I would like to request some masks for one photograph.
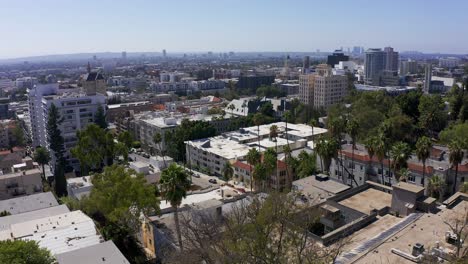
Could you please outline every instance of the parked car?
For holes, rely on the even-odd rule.
[[[200,175],[196,173],[193,173],[192,177],[199,178],[200,178]]]
[[[209,179],[209,182],[213,184],[217,184],[217,180],[215,179]]]

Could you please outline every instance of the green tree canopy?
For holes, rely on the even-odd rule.
[[[147,215],[153,215],[159,211],[159,201],[156,196],[156,187],[147,183],[143,175],[137,173],[122,166],[114,165],[105,168],[103,173],[93,175],[92,179],[93,187],[88,197],[83,198],[83,206],[86,212],[90,215],[101,215],[105,217],[106,222],[116,223],[127,227],[134,231],[138,226],[141,211]]]
[[[50,155],[46,148],[41,147],[37,147],[35,151],[33,157],[34,161],[35,161],[40,165],[42,166],[43,174],[43,178],[45,181],[45,165],[49,163],[50,159]]]
[[[17,264],[56,264],[57,262],[50,252],[47,249],[41,248],[38,246],[37,242],[33,241],[15,240],[7,240],[5,241],[0,241],[0,263]]]
[[[440,135],[440,138],[443,143],[448,144],[453,140],[455,140],[461,144],[463,149],[468,149],[468,122],[466,122],[462,124],[457,124],[443,130]]]
[[[99,104],[97,107],[96,114],[95,112],[94,120],[95,124],[97,124],[100,128],[105,129],[108,127],[108,124],[106,120],[106,116],[103,106]]]

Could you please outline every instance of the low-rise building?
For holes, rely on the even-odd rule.
[[[28,157],[23,159],[21,163],[13,165],[10,173],[0,175],[0,199],[2,200],[12,198],[16,196],[28,195],[40,192],[42,192],[42,172],[35,163],[34,165],[31,158]]]
[[[91,181],[91,176],[85,176],[81,177],[67,178],[67,188],[68,196],[75,199],[80,200],[85,196],[89,195],[93,186],[93,185]]]
[[[95,245],[81,248],[76,250],[70,251],[56,255],[56,258],[59,264],[80,264],[84,263],[89,264],[100,264],[104,263],[121,264],[130,264],[127,260],[115,245],[112,241],[106,241]]]
[[[54,196],[50,191],[45,193],[39,193],[31,195],[13,198],[6,200],[0,201],[0,212],[5,211],[12,215],[14,215],[33,211],[51,207],[58,206],[58,203]]]

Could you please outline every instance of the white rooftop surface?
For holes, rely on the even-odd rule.
[[[81,188],[93,186],[93,185],[91,182],[91,176],[85,176],[81,177],[69,178],[67,180],[67,184],[70,185],[75,185],[71,188]]]
[[[233,140],[231,140],[222,136],[218,136],[207,139],[198,140],[187,142],[194,146],[199,147],[204,150],[217,155],[223,157],[227,159],[232,159],[236,158],[243,157],[247,154],[250,148],[249,146],[245,145]]]
[[[11,225],[11,232],[14,238],[19,238],[33,234],[44,232],[52,230],[58,230],[62,228],[66,228],[83,222],[92,221],[88,216],[81,211],[74,211],[72,212],[66,213],[38,219],[21,223]]]
[[[190,205],[199,203],[207,201],[213,199],[220,200],[223,198],[222,197],[218,191],[220,190],[218,189],[206,193],[198,194],[187,195],[187,197],[186,198],[182,200],[181,206],[186,205]],[[171,207],[170,203],[169,203],[164,200],[162,200],[160,206],[161,209],[165,209]],[[227,189],[227,187],[226,187],[222,189]]]
[[[56,206],[58,206],[58,202],[54,196],[50,191],[45,193],[41,193],[9,199],[7,200],[0,201],[0,211],[7,211],[12,215],[46,208]]]
[[[0,217],[0,231],[7,230],[10,234],[10,228],[12,224],[17,224],[42,218],[66,213],[70,212],[66,205],[60,205],[56,206],[19,214]]]
[[[80,264],[84,263],[89,264],[100,264],[104,263],[121,264],[125,264],[129,263],[123,255],[118,249],[112,241],[107,241],[102,243],[82,248],[57,255],[56,257],[59,264]]]
[[[39,246],[46,248],[54,255],[98,244],[102,241],[102,237],[98,234],[93,221],[90,219],[87,221],[75,224],[64,228],[51,230],[45,232],[37,233],[27,237],[21,238],[24,240],[32,240],[38,242]]]

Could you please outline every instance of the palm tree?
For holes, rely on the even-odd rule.
[[[292,157],[291,155],[292,151],[289,145],[287,145],[283,147],[283,153],[284,151],[285,158],[286,172],[288,179],[291,179],[290,175],[290,171],[289,168]]]
[[[275,142],[275,150],[277,154],[277,141],[278,133],[278,129],[277,125],[273,125],[271,126],[270,127],[270,133],[269,135],[270,139],[274,140]]]
[[[253,191],[253,183],[254,179],[253,170],[253,166],[255,166],[259,163],[260,163],[261,158],[261,154],[255,148],[251,148],[248,153],[246,157],[246,159],[250,166],[250,177],[251,175],[250,183],[251,191]]]
[[[407,143],[401,142],[397,142],[396,144],[392,146],[390,153],[390,156],[393,161],[393,166],[395,178],[398,182],[401,175],[400,174],[400,170],[407,167],[407,160],[409,159],[411,152],[409,147]]]
[[[419,138],[416,144],[416,155],[419,161],[422,161],[423,167],[423,172],[422,177],[423,181],[422,183],[424,187],[425,175],[426,165],[426,161],[430,156],[430,151],[432,147],[432,143],[430,139],[428,137],[424,136],[420,138]]]
[[[228,161],[227,160],[223,168],[223,175],[226,182],[230,180],[233,176],[234,175],[234,171],[230,162]]]
[[[372,161],[373,157],[375,154],[375,149],[376,143],[375,145],[376,140],[375,137],[369,137],[365,142],[365,147],[367,150],[370,160],[370,166],[372,166]]]
[[[165,159],[161,144],[162,140],[162,137],[160,133],[155,133],[153,136],[153,141],[158,148],[159,153],[162,157],[165,169],[167,166],[165,160]]]
[[[410,171],[406,168],[401,168],[403,169],[400,169],[399,173],[400,177],[400,181],[407,182],[409,179],[410,175]]]
[[[285,126],[285,136],[287,141],[287,145],[289,146],[288,131],[288,122],[291,121],[292,117],[292,115],[290,111],[286,111],[284,114]]]
[[[443,198],[443,192],[445,187],[445,183],[443,181],[438,175],[435,175],[430,178],[428,185],[429,192],[431,197],[435,197],[435,195],[433,194],[437,193],[440,200]]]
[[[453,141],[449,143],[449,152],[450,150],[449,157],[449,162],[451,163],[452,167],[455,167],[455,177],[453,187],[453,193],[457,192],[456,191],[456,189],[458,174],[458,167],[461,162],[462,162],[464,154],[463,152],[462,143],[457,140],[453,140]]]
[[[259,126],[263,124],[264,122],[264,118],[263,114],[259,113],[256,113],[253,117],[253,123],[257,126],[258,140],[258,150],[260,151],[261,144],[260,143],[260,133]]]
[[[272,173],[276,171],[277,163],[277,156],[276,151],[271,148],[268,148],[265,152],[263,156],[263,162],[265,169],[265,174],[263,178],[263,184],[272,174]]]
[[[178,209],[183,199],[186,197],[187,191],[190,187],[190,182],[185,171],[182,167],[180,167],[173,162],[168,168],[162,171],[160,182],[161,190],[163,196],[167,202],[169,202],[174,209],[174,217],[176,229],[177,234],[179,243],[180,250],[183,250],[178,215]]]
[[[356,148],[356,139],[358,131],[359,125],[359,123],[354,119],[352,119],[347,122],[347,124],[346,129],[352,140],[352,161],[351,174],[354,181],[354,152]]]
[[[330,120],[329,119],[328,126],[329,132],[332,138],[334,138],[337,143],[339,144],[337,150],[336,148],[337,153],[342,147],[341,143],[342,141],[342,133],[345,131],[346,127],[346,120],[341,117],[337,117],[339,118],[334,118]],[[340,150],[340,158],[338,159],[337,160],[341,166],[341,173],[343,177],[344,175],[344,168],[342,152]]]
[[[375,153],[381,165],[381,172],[382,184],[386,183],[385,182],[384,177],[384,164],[383,162],[386,155],[386,143],[384,139],[382,134],[379,134],[379,136],[375,137],[373,141],[374,141],[375,147],[374,145]]]
[[[317,143],[316,147],[317,151],[317,153],[321,158],[322,164],[323,162],[322,169],[323,170],[329,173],[329,169],[332,157],[336,159],[337,153],[338,147],[339,149],[338,142],[333,138],[325,137],[321,137]]]
[[[312,138],[312,142],[314,139],[314,127],[316,127],[318,123],[316,119],[313,118],[309,121],[309,125],[311,126]]]
[[[46,180],[45,169],[45,164],[48,164],[50,160],[50,154],[46,149],[42,147],[39,147],[35,150],[34,155],[34,159],[38,164],[42,166],[43,178],[44,182]]]

